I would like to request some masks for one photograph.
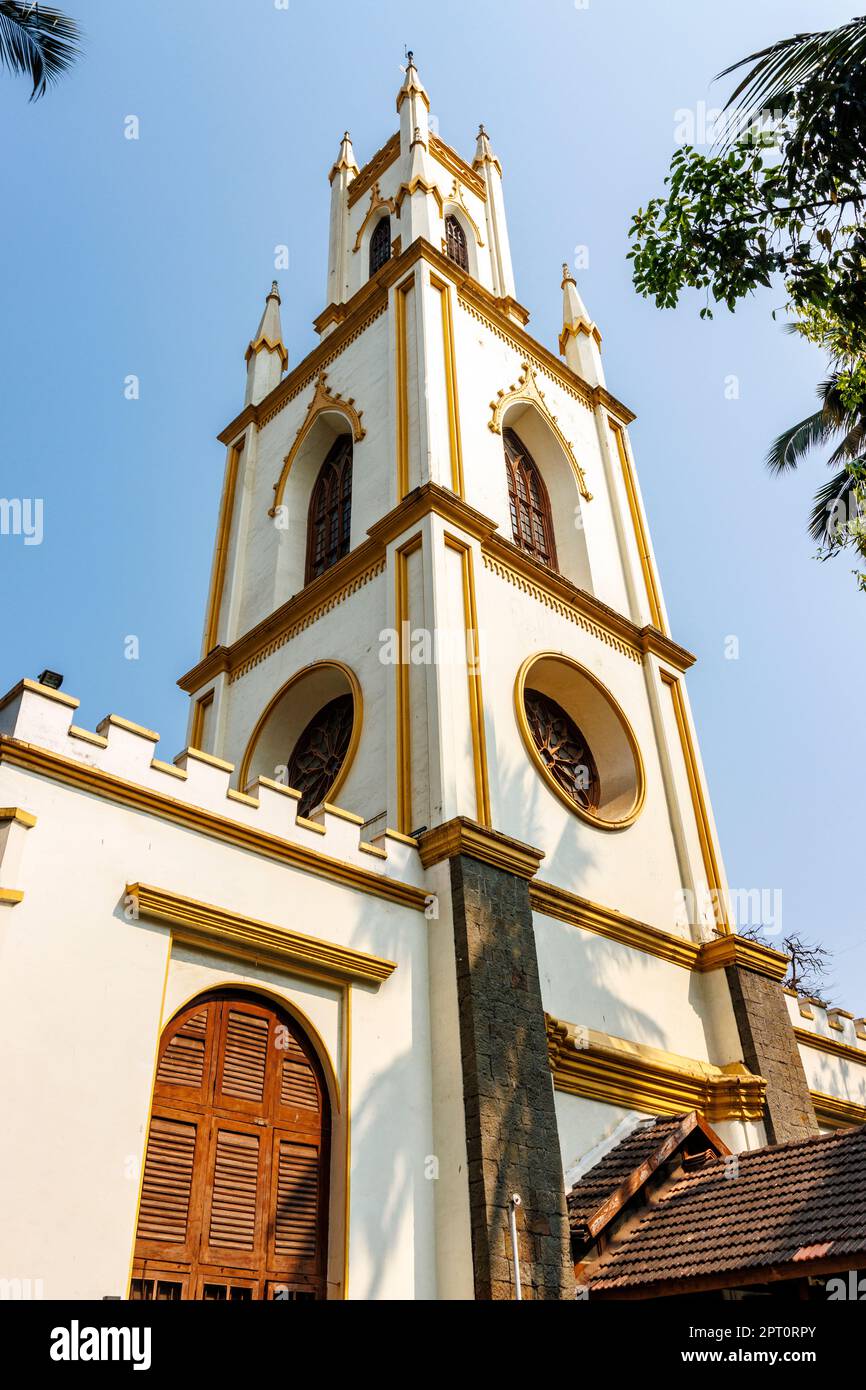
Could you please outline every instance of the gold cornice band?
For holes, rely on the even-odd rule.
[[[730,932],[702,944],[699,967],[703,972],[734,965],[780,982],[786,976],[790,958],[760,943]]]
[[[24,895],[23,891],[19,890],[4,888],[0,888],[0,906],[14,906],[19,904],[23,901]]]
[[[464,817],[457,817],[424,833],[419,839],[419,851],[422,863],[427,868],[457,856],[465,856],[504,870],[527,880],[533,878],[544,856],[543,852]]]
[[[172,929],[172,940],[249,960],[272,962],[301,974],[320,979],[379,985],[396,970],[396,963],[331,942],[318,939],[146,884],[134,883],[126,887],[126,895],[134,904],[140,917],[169,925]]]
[[[794,1026],[794,1031],[797,1042],[803,1045],[826,1054],[832,1055],[849,1062],[866,1066],[866,1049],[861,1049],[826,1036],[814,1033],[809,1030]]]
[[[560,1021],[546,1015],[549,1060],[555,1088],[568,1094],[650,1114],[679,1114],[695,1109],[709,1120],[759,1120],[763,1117],[766,1086],[764,1078],[749,1073],[741,1062],[719,1067]]]
[[[787,971],[788,957],[761,944],[730,933],[705,942],[699,942],[670,933],[583,898],[565,889],[536,879],[530,886],[530,902],[534,911],[618,942],[627,947],[638,950],[690,971],[707,973],[733,964],[780,981]],[[861,1058],[866,1063],[866,1050]]]
[[[419,238],[391,260],[346,303],[328,305],[313,323],[318,333],[335,324],[333,331],[258,404],[246,406],[217,436],[225,444],[233,443],[250,422],[263,426],[303,390],[322,368],[329,366],[387,307],[389,289],[401,280],[417,262],[423,260],[456,289],[460,305],[483,320],[522,357],[526,357],[589,410],[601,404],[618,421],[627,424],[636,416],[604,388],[592,387],[521,327],[514,317],[527,321],[529,313],[514,301],[497,298],[426,240]]]
[[[33,828],[37,823],[37,817],[19,807],[8,807],[6,808],[0,808],[0,826],[12,823],[20,825],[27,829]]]
[[[419,912],[424,912],[427,900],[423,890],[338,860],[306,847],[199,807],[186,804],[83,763],[79,763],[47,750],[0,735],[0,764],[11,765],[141,812],[155,816],[318,877],[361,891]]]
[[[369,539],[230,646],[216,648],[177,682],[183,691],[194,693],[223,670],[233,681],[384,570],[387,546],[432,512],[479,541],[484,565],[638,663],[647,652],[653,652],[679,671],[687,670],[696,658],[666,636],[649,627],[641,628],[587,592],[532,560],[497,532],[496,524],[444,487],[428,482],[411,493],[368,531]]]
[[[464,541],[446,532],[444,538],[445,547],[460,556],[464,613],[465,647],[467,667],[469,713],[476,801],[476,818],[481,825],[491,826],[491,809],[480,660],[478,619],[471,546]]]
[[[398,157],[400,150],[400,135],[397,131],[389,139],[362,168],[349,187],[347,202],[350,209],[377,181]]]
[[[810,1091],[810,1095],[819,1125],[835,1129],[860,1126],[866,1123],[866,1106],[845,1098],[835,1097],[822,1092]]]
[[[459,183],[465,185],[484,203],[487,199],[487,189],[484,179],[454,150],[431,131],[429,135],[429,147],[431,156],[456,177]]]
[[[536,880],[530,886],[530,902],[534,911],[602,936],[689,970],[698,970],[701,948],[699,943],[667,932],[599,905],[549,883]]]

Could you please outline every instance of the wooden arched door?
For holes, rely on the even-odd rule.
[[[326,1275],[330,1108],[322,1069],[310,1043],[294,1018],[271,1002],[255,994],[211,992],[190,1003],[167,1025],[161,1040],[143,1178],[130,1297],[134,1299],[312,1299],[324,1297]]]

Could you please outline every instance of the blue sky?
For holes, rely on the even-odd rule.
[[[89,728],[110,710],[161,730],[161,756],[171,757],[184,741],[186,701],[174,681],[197,660],[224,455],[214,436],[242,404],[244,353],[273,273],[273,247],[288,244],[292,265],[280,275],[290,360],[296,363],[315,342],[311,321],[324,305],[329,169],[346,126],[363,163],[392,132],[404,45],[413,47],[443,138],[469,157],[482,119],[502,161],[518,292],[538,339],[553,346],[560,326],[560,265],[582,244],[590,251],[580,288],[603,333],[608,387],[639,414],[631,433],[674,636],[700,657],[688,681],[729,876],[736,888],[782,889],[785,928],[819,938],[835,950],[833,1001],[866,1012],[866,939],[855,835],[863,828],[862,755],[856,751],[857,707],[866,683],[866,599],[857,595],[846,560],[820,565],[804,529],[812,491],[825,475],[820,459],[784,481],[769,478],[761,463],[772,437],[811,410],[823,360],[770,319],[784,297],[774,291],[706,325],[694,299],[665,314],[635,296],[626,259],[630,214],[662,186],[680,110],[720,105],[725,87],[710,84],[714,72],[777,37],[850,19],[851,6],[831,0],[729,0],[724,6],[633,0],[441,3],[318,4],[275,0],[64,0],[86,31],[86,59],[43,101],[29,106],[24,82],[0,77],[0,118],[6,138],[2,359],[4,447],[0,494],[45,499],[43,544],[0,537],[3,603],[0,687],[48,666],[61,670]],[[127,374],[140,377],[140,400],[123,398]],[[124,117],[139,117],[140,140],[124,139]],[[139,637],[139,660],[125,659],[124,638]],[[725,659],[727,637],[739,638],[739,660]],[[739,399],[725,398],[728,377],[738,377]]]

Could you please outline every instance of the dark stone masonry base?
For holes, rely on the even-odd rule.
[[[746,1066],[753,1072],[763,1076],[767,1082],[765,1125],[768,1142],[776,1144],[809,1137],[818,1133],[818,1126],[796,1040],[787,1010],[781,986],[778,981],[733,963],[725,969]]]
[[[515,1289],[509,1218],[511,1195],[519,1193],[518,1234],[523,1298],[553,1300],[574,1299],[575,1291],[558,1133],[527,879],[461,853],[450,859],[468,1159],[471,1220],[476,1299],[513,1300]]]

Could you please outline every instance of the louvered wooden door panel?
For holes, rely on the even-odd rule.
[[[321,1297],[326,1269],[330,1111],[321,1068],[306,1037],[286,1013],[255,996],[211,994],[190,1005],[167,1027],[160,1046],[139,1213],[132,1296],[147,1298],[158,1283],[173,1280],[184,1298],[239,1300],[272,1296],[276,1286]]]

